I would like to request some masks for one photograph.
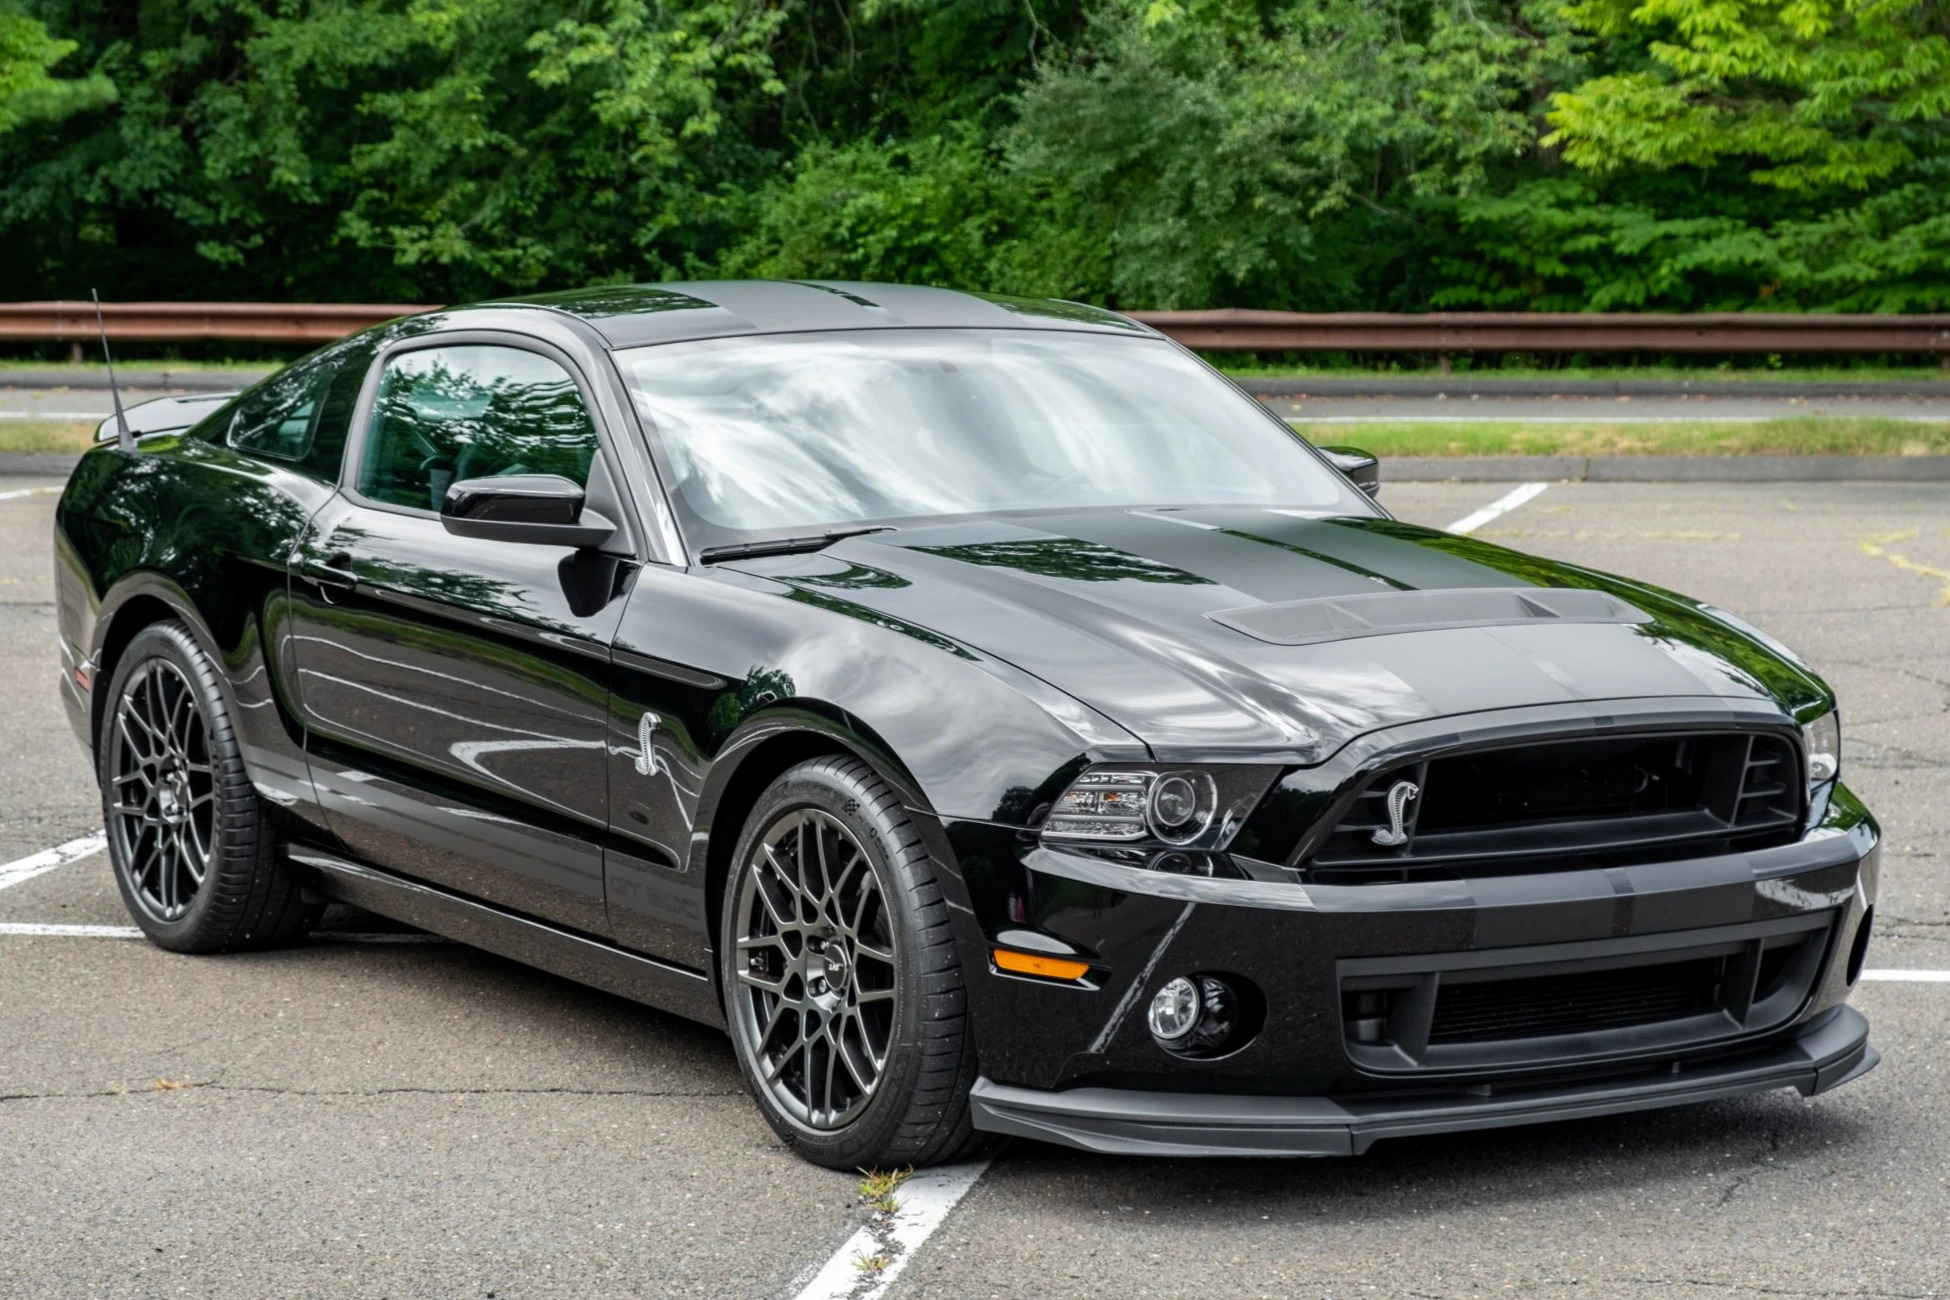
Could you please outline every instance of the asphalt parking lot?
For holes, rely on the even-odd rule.
[[[99,852],[11,884],[0,866],[0,1296],[794,1297],[866,1219],[852,1177],[815,1169],[780,1149],[742,1089],[727,1040],[714,1032],[452,944],[422,942],[346,911],[309,945],[268,955],[186,959],[122,937],[32,933],[36,926],[127,926],[104,859]],[[1023,1142],[1006,1145],[890,1286],[890,1297],[1675,1295],[1924,1296],[1950,1293],[1950,984],[1889,979],[1857,991],[1885,1063],[1862,1082],[1809,1101],[1790,1092],[1672,1111],[1379,1146],[1353,1162],[1112,1161]],[[1745,615],[1796,648],[1841,691],[1846,777],[1879,813],[1887,835],[1873,969],[1950,970],[1950,490],[1934,484],[1590,484],[1557,484],[1477,530],[1492,540],[1662,582]],[[0,483],[0,865],[99,830],[95,788],[57,700],[48,532],[54,503],[44,479]],[[1401,517],[1443,526],[1505,495],[1509,485],[1399,484],[1383,498]]]

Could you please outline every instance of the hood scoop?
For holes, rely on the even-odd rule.
[[[1267,643],[1295,646],[1369,636],[1442,629],[1519,625],[1553,621],[1584,623],[1644,623],[1652,616],[1606,593],[1588,589],[1495,587],[1491,588],[1394,591],[1311,599],[1215,611],[1206,615],[1211,620]]]

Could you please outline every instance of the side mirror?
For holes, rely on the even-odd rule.
[[[442,503],[441,520],[447,531],[461,537],[585,548],[602,546],[616,531],[616,524],[595,511],[585,508],[584,489],[563,476],[542,474],[512,474],[456,481],[449,486]]]
[[[1362,491],[1371,497],[1378,497],[1381,483],[1378,459],[1369,452],[1356,448],[1342,446],[1318,447],[1328,461]]]

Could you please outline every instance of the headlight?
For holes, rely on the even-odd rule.
[[[1254,765],[1209,768],[1115,766],[1087,769],[1054,801],[1040,831],[1050,841],[1091,842],[1113,845],[1160,844],[1182,848],[1219,849],[1229,842],[1277,772],[1276,768]]]
[[[1841,743],[1838,712],[1833,709],[1801,727],[1806,756],[1808,779],[1811,790],[1836,778],[1839,774]]]

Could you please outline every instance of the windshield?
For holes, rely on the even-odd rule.
[[[751,337],[645,347],[617,355],[641,412],[654,430],[677,509],[712,542],[731,536],[803,533],[870,522],[1032,510],[1246,504],[1339,513],[1372,513],[1364,498],[1318,460],[1270,413],[1165,340],[1055,331],[881,330]]]

